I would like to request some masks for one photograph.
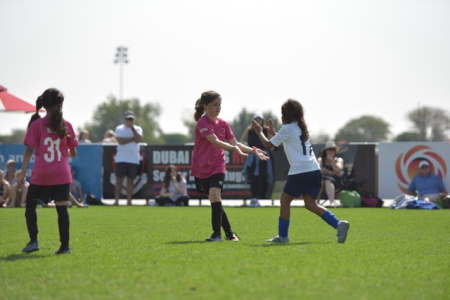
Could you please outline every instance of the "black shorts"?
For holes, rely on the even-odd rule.
[[[201,178],[195,177],[195,181],[196,187],[197,192],[207,195],[209,194],[209,189],[214,187],[217,188],[223,189],[223,185],[225,177],[225,174],[221,173],[218,173],[206,178]]]
[[[131,179],[134,179],[137,175],[139,167],[139,164],[130,163],[124,162],[120,162],[115,164],[115,171],[116,177],[127,177]]]
[[[53,185],[47,186],[30,184],[27,194],[27,201],[32,200],[40,200],[46,203],[48,203],[53,200],[56,201],[65,201],[69,200],[70,184]]]

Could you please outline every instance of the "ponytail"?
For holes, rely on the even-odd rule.
[[[305,142],[309,139],[309,132],[306,124],[303,118],[302,119],[298,121],[298,125],[301,130],[302,134],[301,135],[301,139],[304,143]]]
[[[204,108],[202,104],[201,106],[201,98],[197,100],[195,106],[195,112],[194,117],[195,121],[198,121],[202,116],[204,112]]]
[[[36,120],[41,118],[39,114],[39,110],[43,107],[43,101],[42,96],[39,96],[36,101],[36,111],[32,116],[28,124],[27,128],[29,128],[32,122],[34,122]]]
[[[49,128],[54,132],[61,138],[64,138],[66,135],[66,128],[61,109],[58,106],[52,113],[50,116],[49,124]]]
[[[201,98],[198,99],[195,104],[195,112],[194,117],[195,121],[197,121],[201,118],[204,113],[204,106],[207,105],[217,99],[221,98],[220,94],[214,91],[207,91],[203,93],[202,92]]]
[[[38,111],[43,107],[47,110],[48,115],[50,112],[49,119],[49,123],[46,125],[61,138],[63,138],[67,135],[65,123],[63,117],[61,108],[64,100],[64,97],[60,91],[54,88],[46,89],[43,94],[36,99],[36,113],[32,116],[28,126],[34,121],[40,118]]]

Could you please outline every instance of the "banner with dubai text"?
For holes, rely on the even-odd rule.
[[[379,197],[387,199],[393,198],[401,194],[400,187],[407,187],[412,179],[417,173],[418,165],[420,161],[425,160],[430,163],[432,172],[441,176],[447,189],[449,189],[450,181],[449,167],[450,167],[450,142],[399,142],[397,143],[383,143],[379,144],[378,180],[379,186]]]

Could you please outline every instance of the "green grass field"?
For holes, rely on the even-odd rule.
[[[270,245],[264,241],[276,233],[278,208],[226,208],[235,231],[243,238],[239,244],[230,242],[208,243],[202,241],[210,232],[210,209],[206,207],[166,207],[91,207],[87,209],[70,208],[72,254],[60,256],[52,254],[59,247],[55,209],[38,209],[38,220],[40,227],[40,251],[27,255],[19,252],[27,241],[27,236],[22,209],[0,209],[0,299],[237,299],[441,299],[450,298],[450,211],[395,211],[388,209],[334,209],[338,216],[351,222],[349,237],[346,244],[337,244],[334,230],[320,219],[302,208],[293,208],[290,235],[291,243],[286,245]]]

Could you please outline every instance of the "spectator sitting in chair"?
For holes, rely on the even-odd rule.
[[[163,185],[160,194],[156,199],[157,204],[161,206],[170,205],[183,206],[188,206],[189,199],[187,191],[187,186],[186,179],[177,171],[175,166],[171,165],[166,169]]]
[[[2,170],[0,170],[0,207],[7,207],[8,201],[9,203],[10,193],[10,185],[4,176],[4,171]]]
[[[320,165],[322,174],[322,181],[328,199],[332,208],[336,207],[335,196],[336,190],[340,183],[343,175],[343,169],[344,163],[342,158],[336,157],[337,152],[337,148],[334,142],[330,141],[326,143],[325,147],[322,152],[321,157],[319,157],[318,161]]]
[[[442,179],[439,175],[433,174],[430,165],[428,161],[422,160],[419,164],[418,174],[412,179],[408,188],[402,188],[402,191],[406,194],[410,195],[415,196],[417,195],[419,200],[423,200],[431,202],[436,202],[441,199],[447,196],[448,193],[445,187]]]
[[[21,176],[22,172],[21,170],[17,170],[15,174],[15,179],[16,177],[15,183],[12,185],[11,190],[11,195],[9,203],[6,205],[9,207],[25,207],[28,188],[30,183],[26,181],[25,176]]]
[[[16,183],[16,162],[13,160],[11,159],[7,161],[6,166],[6,171],[5,176],[6,182],[7,180],[11,187]]]

